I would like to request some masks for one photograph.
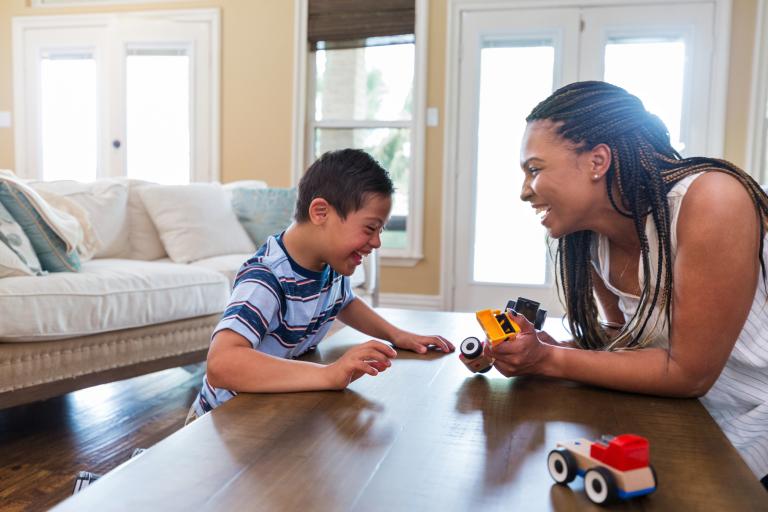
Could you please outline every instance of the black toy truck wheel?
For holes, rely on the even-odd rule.
[[[587,471],[584,477],[584,486],[587,497],[593,502],[600,505],[612,503],[618,500],[618,491],[614,476],[611,471],[604,467],[596,467]]]
[[[468,359],[474,359],[482,355],[483,351],[483,343],[477,338],[472,336],[463,340],[460,346],[460,352]]]
[[[578,465],[573,455],[566,449],[554,449],[549,453],[547,461],[549,473],[555,482],[559,484],[567,484],[573,481],[577,475],[577,471]]]
[[[652,474],[653,479],[654,491],[658,488],[658,481],[657,474],[655,468],[651,465],[648,466]]]

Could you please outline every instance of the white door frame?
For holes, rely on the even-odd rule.
[[[467,12],[489,10],[506,10],[514,8],[548,8],[641,5],[668,5],[665,0],[448,0],[448,11],[446,49],[445,131],[443,150],[444,171],[443,182],[441,273],[440,293],[443,310],[452,310],[455,267],[454,243],[457,221],[454,208],[457,190],[456,184],[459,131],[457,124],[459,112],[458,103],[461,93],[459,85],[461,23],[463,14]],[[732,8],[732,0],[680,0],[675,3],[712,3],[715,8],[715,19],[712,67],[712,94],[708,134],[709,156],[723,157],[729,52],[730,46],[730,24]]]
[[[205,94],[209,108],[197,108],[190,119],[195,124],[192,128],[192,143],[201,141],[203,136],[209,145],[208,153],[196,151],[191,160],[191,181],[216,181],[220,180],[220,25],[220,12],[218,8],[206,9],[195,9],[121,12],[100,14],[77,14],[13,17],[12,22],[15,127],[14,131],[15,169],[20,176],[41,179],[41,175],[30,175],[28,168],[30,163],[26,158],[32,143],[32,129],[35,121],[25,107],[29,91],[34,91],[29,84],[30,78],[26,71],[27,64],[24,53],[26,34],[42,29],[89,27],[106,30],[116,20],[165,20],[177,22],[194,22],[205,26],[210,35],[210,54],[207,59],[210,67],[210,82]],[[105,113],[101,112],[102,129],[109,132],[113,127],[103,125]],[[102,174],[110,174],[109,169],[102,169]],[[197,72],[193,64],[191,73]],[[111,69],[115,69],[116,63],[112,63]],[[34,172],[40,173],[39,165]]]

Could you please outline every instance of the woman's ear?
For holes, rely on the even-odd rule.
[[[310,222],[316,225],[322,225],[327,221],[330,210],[330,204],[324,199],[319,197],[312,200],[308,210]]]
[[[606,144],[602,143],[597,145],[590,150],[590,163],[592,167],[591,172],[593,179],[597,180],[603,177],[610,167],[612,159],[611,149]]]

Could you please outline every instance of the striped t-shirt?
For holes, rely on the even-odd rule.
[[[768,291],[761,277],[745,324],[719,377],[707,393],[700,400],[758,478],[768,475]],[[594,267],[603,280],[607,288],[619,298],[619,307],[628,321],[639,305],[639,297],[625,293],[611,285],[609,281],[609,243],[606,237],[598,236],[594,242],[592,259]],[[671,251],[674,262],[677,246],[677,223],[683,198],[691,184],[702,172],[686,177],[675,184],[668,194],[670,219]],[[653,346],[668,347],[668,330],[663,313],[657,305],[648,324],[653,341]],[[646,224],[650,253],[649,257],[652,282],[654,286],[658,259],[658,235],[650,216]],[[768,262],[768,236],[766,236],[763,257]],[[644,281],[642,262],[639,268],[639,283]]]
[[[326,334],[336,316],[354,297],[350,284],[349,278],[337,273],[327,265],[322,272],[310,271],[297,264],[286,252],[281,235],[269,237],[252,258],[245,262],[237,274],[229,303],[213,334],[225,329],[232,330],[247,339],[255,350],[280,358],[295,358],[316,347]],[[194,404],[195,413],[199,416],[211,410],[236,395],[235,391],[211,386],[205,375],[202,388]]]

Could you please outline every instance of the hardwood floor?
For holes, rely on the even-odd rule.
[[[205,370],[205,363],[172,369],[86,389],[41,402],[0,410],[0,512],[35,511],[47,510],[72,494],[75,474],[82,470],[102,475],[129,459],[135,448],[149,448],[183,426],[189,407],[199,390]],[[337,320],[328,332],[327,337],[343,328],[344,324]]]
[[[182,427],[189,407],[200,387],[205,365],[201,364],[168,370],[86,389],[37,403],[0,410],[0,510],[4,512],[47,510],[72,494],[75,473],[82,470],[103,474],[129,459],[135,447],[148,448]]]

